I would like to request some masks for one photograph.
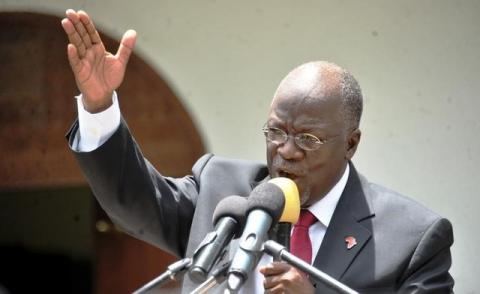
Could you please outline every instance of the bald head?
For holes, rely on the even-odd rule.
[[[358,128],[362,111],[362,97],[361,90],[356,80],[350,73],[333,63],[322,61],[316,61],[303,64],[292,70],[281,82],[275,93],[272,103],[272,108],[279,98],[286,97],[300,97],[303,99],[318,99],[322,100],[333,99],[339,99],[342,104],[341,113],[348,129]]]

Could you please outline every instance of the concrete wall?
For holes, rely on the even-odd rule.
[[[90,13],[101,30],[117,38],[127,29],[135,28],[139,35],[137,53],[147,60],[169,81],[200,127],[209,151],[222,155],[264,160],[264,141],[260,131],[272,95],[279,81],[294,66],[309,60],[327,59],[349,69],[359,80],[366,98],[364,116],[361,126],[363,133],[362,142],[354,161],[360,171],[372,180],[409,195],[450,219],[454,226],[455,238],[452,273],[457,282],[456,293],[477,293],[476,265],[480,260],[476,252],[480,239],[477,233],[480,217],[477,212],[480,202],[476,197],[477,167],[480,163],[480,156],[474,153],[480,150],[480,123],[476,114],[479,102],[480,1],[383,1],[182,1],[54,1],[0,0],[0,11],[37,11],[61,16],[66,8],[83,9]]]

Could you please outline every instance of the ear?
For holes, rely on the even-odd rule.
[[[353,157],[356,151],[360,141],[361,136],[361,132],[360,129],[356,128],[350,133],[347,142],[347,148],[345,157],[347,160],[351,160]]]

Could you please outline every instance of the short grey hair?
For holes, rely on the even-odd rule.
[[[359,84],[355,78],[349,71],[343,70],[342,74],[341,89],[341,94],[343,105],[343,114],[348,128],[352,130],[359,127],[361,117],[363,109],[363,98],[361,90]]]

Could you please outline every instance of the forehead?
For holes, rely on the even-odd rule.
[[[274,123],[283,124],[296,130],[311,129],[330,129],[335,130],[343,127],[342,105],[341,100],[337,97],[303,97],[296,95],[289,95],[287,96],[277,96],[272,103],[268,118],[269,123]]]

